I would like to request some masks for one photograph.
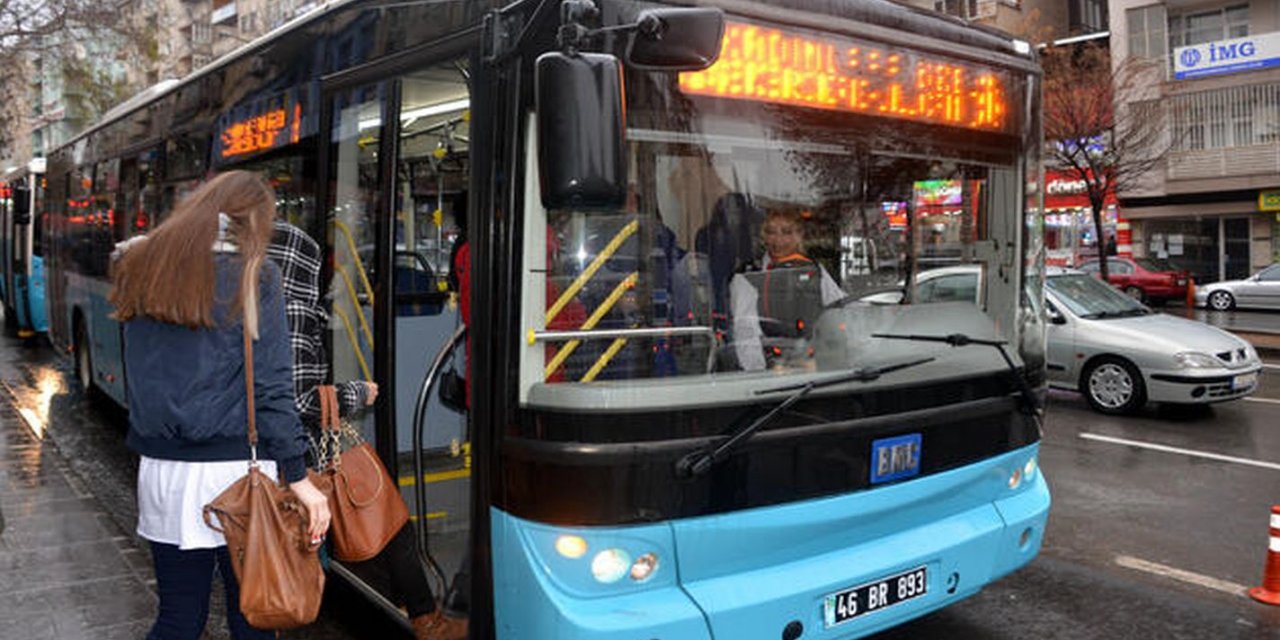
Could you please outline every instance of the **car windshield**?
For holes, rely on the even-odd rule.
[[[1105,318],[1144,315],[1150,312],[1146,307],[1092,276],[1084,274],[1073,274],[1047,278],[1047,289],[1055,295],[1056,300],[1076,315],[1087,318]]]
[[[1169,261],[1155,258],[1135,258],[1134,262],[1148,271],[1161,272],[1178,271],[1179,269]]]

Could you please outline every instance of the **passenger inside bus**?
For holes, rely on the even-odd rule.
[[[842,290],[824,268],[803,253],[803,227],[805,219],[801,212],[791,209],[773,209],[766,215],[761,234],[766,251],[760,268],[746,270],[734,275],[730,283],[734,351],[741,369],[753,371],[775,366],[797,366],[812,358],[805,345],[812,336],[812,326],[826,305],[838,302],[843,296]]]
[[[743,193],[729,192],[719,197],[713,205],[710,220],[695,233],[694,246],[697,255],[705,257],[711,283],[711,314],[714,328],[721,333],[727,332],[730,307],[729,302],[729,284],[734,274],[755,260],[755,237],[764,215]]]

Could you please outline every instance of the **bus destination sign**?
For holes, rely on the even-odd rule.
[[[1008,72],[905,49],[876,45],[847,38],[824,37],[749,24],[727,22],[719,60],[706,70],[680,73],[679,86],[683,93],[867,114],[993,132],[1011,132]]]
[[[218,123],[218,136],[215,140],[215,159],[222,161],[232,161],[260,152],[275,149],[299,142],[302,137],[309,134],[308,122],[304,122],[304,104],[299,98],[301,92],[295,88],[271,96],[249,100],[222,114]]]

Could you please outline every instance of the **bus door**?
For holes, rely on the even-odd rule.
[[[460,564],[468,533],[469,491],[464,414],[444,409],[435,394],[427,404],[423,445],[428,463],[423,474],[414,474],[415,444],[413,423],[418,395],[430,364],[461,322],[448,279],[452,245],[466,200],[466,87],[463,69],[452,64],[419,69],[390,80],[326,91],[324,101],[329,129],[326,233],[330,255],[327,296],[331,311],[329,337],[334,382],[361,379],[377,381],[380,391],[376,411],[367,413],[359,426],[397,479],[421,540],[429,541],[436,577],[452,576]],[[361,564],[342,568],[375,590],[382,591],[388,585],[376,566]],[[425,508],[418,510],[417,490],[426,491]]]
[[[425,66],[399,77],[398,127],[391,217],[394,226],[393,307],[395,320],[394,341],[397,455],[400,459],[401,479],[411,506],[421,506],[419,525],[433,558],[439,562],[448,581],[456,573],[469,536],[470,448],[466,430],[465,390],[458,384],[452,410],[441,402],[441,393],[430,392],[420,398],[430,368],[440,358],[462,321],[457,291],[460,285],[453,263],[454,247],[465,240],[469,181],[470,104],[465,57]],[[466,344],[459,341],[457,349],[436,368],[435,391],[446,371],[454,372],[453,380],[465,376]],[[422,447],[421,469],[415,473],[414,446]],[[422,420],[415,432],[415,417]]]

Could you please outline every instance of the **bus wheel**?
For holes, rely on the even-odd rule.
[[[77,321],[75,327],[74,351],[76,367],[76,376],[80,383],[83,391],[87,393],[93,391],[93,371],[88,337],[82,321]]]
[[[16,310],[11,309],[7,304],[3,306],[4,326],[4,335],[7,337],[16,337],[18,334],[18,325],[16,315]]]

